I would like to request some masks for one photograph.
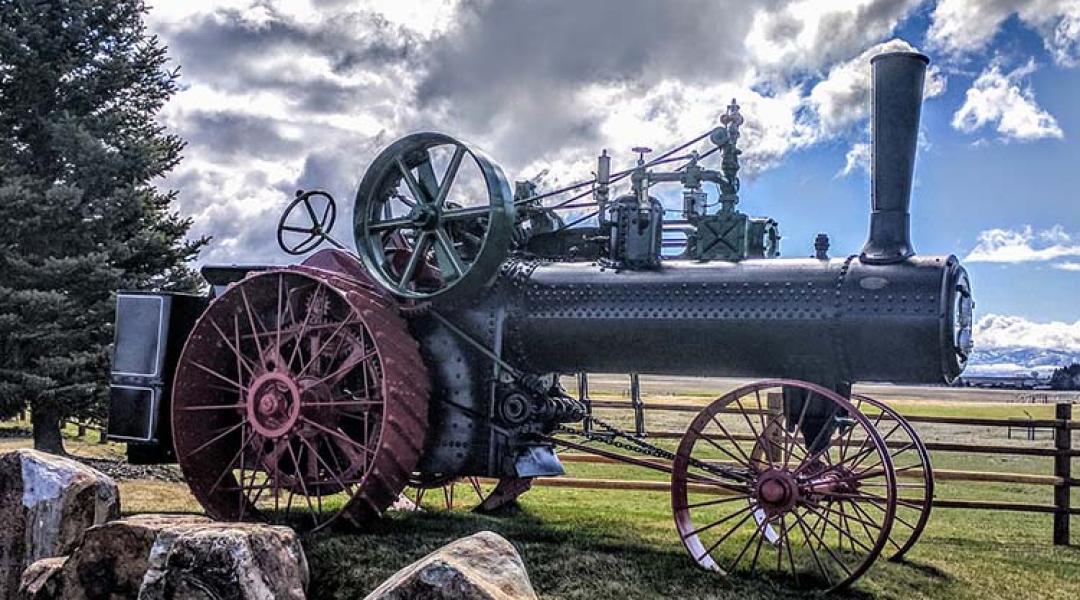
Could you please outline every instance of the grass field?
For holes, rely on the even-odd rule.
[[[537,592],[545,599],[716,598],[806,598],[787,581],[775,581],[763,575],[724,577],[697,569],[681,547],[672,520],[669,495],[656,492],[607,491],[536,487],[522,497],[518,508],[494,517],[461,512],[395,513],[361,532],[328,530],[314,535],[305,542],[312,573],[311,598],[358,599],[399,568],[452,540],[481,530],[494,530],[511,540],[522,553]],[[1080,547],[1051,546],[1051,515],[976,510],[936,509],[921,542],[909,553],[907,562],[898,565],[880,559],[852,590],[837,597],[977,599],[1016,598],[1080,598]],[[885,399],[902,413],[941,416],[1052,417],[1052,405],[1016,405],[1014,393],[971,390],[918,390],[886,387],[860,390]],[[133,480],[120,482],[124,513],[199,511],[183,483]],[[1052,487],[995,483],[943,482],[938,485],[937,497],[1050,503]],[[1042,474],[1051,474],[1050,458],[934,453],[935,468]],[[1035,442],[1006,438],[1003,428],[918,425],[925,439],[1048,447],[1053,443],[1043,431]],[[690,383],[679,380],[648,382],[646,402],[704,403],[724,387],[709,395],[694,389]],[[567,463],[568,476],[592,478],[665,479],[664,474],[620,465]],[[69,440],[69,451],[84,456],[115,457],[122,453],[122,446]],[[690,413],[649,413],[649,426],[655,430],[676,430],[686,426]],[[618,380],[594,382],[595,396],[618,400],[623,393]],[[26,438],[0,438],[0,450],[28,445]],[[626,415],[610,411],[600,416],[625,424]],[[1080,517],[1072,518],[1073,540],[1080,540]]]

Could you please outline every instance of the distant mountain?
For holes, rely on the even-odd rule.
[[[973,352],[964,375],[993,376],[1011,376],[1020,373],[1029,373],[1034,370],[1039,372],[1040,376],[1047,377],[1055,369],[1075,362],[1080,363],[1080,351],[1061,350],[1029,347],[994,347],[996,348],[977,349]]]

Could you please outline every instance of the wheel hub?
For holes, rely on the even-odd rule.
[[[433,231],[438,227],[440,220],[439,213],[434,207],[426,206],[418,206],[412,210],[411,218],[416,226],[424,230]]]
[[[794,474],[789,471],[781,469],[770,469],[760,474],[755,487],[755,497],[760,507],[770,514],[777,514],[789,511],[793,508],[800,497],[799,490]]]
[[[300,399],[301,394],[295,382],[286,374],[279,372],[271,372],[260,376],[250,385],[246,400],[248,419],[252,426],[258,434],[270,438],[280,437],[292,429],[299,417],[301,404]]]

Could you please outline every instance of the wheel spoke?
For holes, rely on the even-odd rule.
[[[301,368],[294,377],[297,379],[301,378],[316,361],[318,358],[322,357],[324,352],[328,347],[337,337],[346,326],[355,324],[358,322],[353,320],[355,317],[355,310],[350,309],[348,315],[339,323],[337,327],[332,333],[319,347],[312,355],[306,364],[303,364]]]
[[[430,204],[429,200],[426,194],[422,189],[414,177],[411,171],[404,163],[399,155],[395,159],[396,164],[407,187],[418,204]]]
[[[683,539],[698,535],[703,532],[707,531],[745,512],[750,511],[754,508],[754,504],[749,504],[748,506],[741,508],[735,512],[707,525],[698,528],[681,535]]]
[[[193,360],[189,363],[197,368],[233,386],[238,390],[246,393],[247,388],[239,383],[215,371],[196,361]]]
[[[423,231],[413,247],[412,252],[399,280],[399,289],[405,289],[412,278],[418,266],[424,259],[424,255],[430,242],[431,233],[427,231]]]
[[[472,207],[448,209],[443,211],[440,216],[441,221],[445,222],[486,216],[490,214],[492,208],[483,206]]]
[[[448,266],[453,273],[455,278],[460,278],[464,273],[466,268],[454,246],[453,242],[444,228],[440,227],[436,229],[436,253],[445,279],[446,267]]]
[[[417,172],[419,176],[419,182],[426,194],[426,198],[433,199],[436,197],[439,188],[430,154],[428,151],[426,160],[422,161],[417,168]]]
[[[236,404],[212,405],[190,406],[181,407],[181,411],[189,412],[232,409],[233,410],[246,408],[246,404],[238,403]]]
[[[405,217],[382,220],[368,224],[368,231],[377,232],[389,230],[396,230],[406,228],[413,228],[414,222],[411,218]]]
[[[460,167],[463,158],[465,154],[465,149],[462,145],[457,145],[445,172],[440,186],[434,202],[435,206],[440,209],[444,206],[448,194]]]
[[[788,432],[786,428],[783,429],[787,437],[787,441],[784,447],[784,458],[783,465],[786,469],[790,463],[794,449],[797,444],[797,434],[802,431],[807,410],[809,403],[809,398],[803,402],[794,433]]]
[[[706,556],[711,555],[712,551],[714,550],[749,519],[754,515],[752,511],[748,513],[741,519],[722,536],[718,539],[700,556],[695,558],[698,563]],[[741,513],[737,512],[712,525],[717,525]],[[754,508],[752,504],[750,508]]]
[[[361,443],[354,440],[342,432],[333,430],[324,426],[313,420],[301,415],[299,419],[321,431],[330,435],[335,438],[361,449],[367,454],[374,455],[374,451],[368,448]]]
[[[302,233],[312,235],[316,232],[313,228],[305,228],[293,226],[286,225],[281,227],[283,230],[291,232]]]
[[[247,317],[258,353],[259,363],[265,370],[271,370],[266,368],[265,358],[265,354],[259,338],[261,333],[265,333],[265,330],[261,330],[256,327],[255,322],[254,312],[248,299],[245,285],[240,287],[240,291]]]
[[[334,205],[332,203],[328,202],[323,210],[323,214],[321,218],[318,222],[320,229],[325,229],[329,220],[330,216],[332,210]]]
[[[200,452],[214,443],[226,438],[229,434],[242,427],[247,423],[246,419],[234,425],[228,427],[213,437],[191,451],[189,453],[193,455]]]

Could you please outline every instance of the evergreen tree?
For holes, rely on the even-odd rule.
[[[169,209],[177,193],[157,190],[153,184],[179,162],[183,141],[165,131],[154,117],[177,88],[178,71],[168,71],[165,46],[147,32],[141,19],[147,8],[141,0],[0,0],[0,418],[9,418],[27,405],[31,408],[35,448],[63,454],[59,425],[64,418],[100,418],[105,402],[115,289],[192,289],[199,279],[186,265],[208,240],[185,241],[191,222]]]
[[[1080,363],[1073,363],[1070,365],[1056,369],[1052,374],[1050,381],[1051,388],[1057,390],[1075,390],[1080,389]]]

